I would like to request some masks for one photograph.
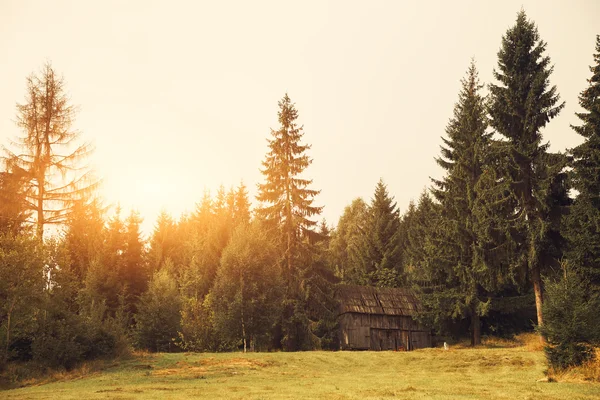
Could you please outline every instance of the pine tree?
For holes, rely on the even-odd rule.
[[[262,204],[256,211],[258,216],[268,223],[278,228],[283,247],[288,279],[294,272],[295,262],[301,241],[313,233],[313,229],[317,222],[309,218],[321,213],[322,207],[313,206],[314,197],[320,192],[307,187],[313,182],[300,176],[312,161],[305,153],[311,147],[300,143],[303,136],[303,128],[297,125],[298,112],[286,93],[279,105],[278,116],[280,127],[277,131],[271,130],[273,138],[269,140],[269,149],[261,171],[265,178],[266,182],[258,185],[259,192],[256,199]]]
[[[402,256],[400,246],[399,233],[400,220],[397,205],[389,195],[386,186],[381,178],[377,184],[369,210],[366,229],[363,234],[363,242],[361,250],[364,265],[366,269],[366,283],[378,286],[397,287],[404,281],[401,262]]]
[[[281,342],[285,348],[294,350],[310,348],[314,346],[313,336],[310,330],[310,314],[308,310],[308,299],[310,284],[302,285],[312,278],[314,271],[311,264],[312,241],[316,235],[314,228],[318,223],[310,218],[319,214],[323,208],[313,205],[314,198],[320,191],[308,189],[313,180],[303,178],[302,174],[312,161],[306,153],[310,146],[302,144],[303,128],[297,125],[298,112],[287,94],[280,101],[278,114],[280,126],[279,130],[271,130],[272,137],[269,141],[269,149],[261,171],[265,178],[265,183],[258,185],[257,200],[261,203],[256,212],[257,218],[267,227],[281,249],[283,276],[287,287],[281,327],[282,333]]]
[[[432,286],[432,292],[424,296],[424,304],[431,307],[431,312],[440,314],[439,318],[448,318],[459,319],[468,316],[471,321],[471,345],[480,345],[481,324],[480,319],[487,310],[490,300],[485,298],[486,290],[492,289],[488,285],[490,276],[486,264],[482,262],[476,250],[480,245],[476,229],[477,217],[473,212],[477,201],[477,185],[483,170],[491,135],[487,131],[487,114],[484,97],[479,93],[483,86],[479,83],[478,76],[474,61],[472,61],[462,85],[459,99],[454,108],[454,115],[446,128],[447,138],[443,138],[442,157],[435,159],[446,172],[446,176],[441,180],[434,180],[433,194],[440,203],[440,215],[438,229],[440,245],[437,253],[438,261],[427,274]]]
[[[79,137],[79,133],[71,128],[77,108],[69,104],[63,79],[57,76],[51,65],[47,63],[39,75],[32,75],[27,78],[27,94],[26,103],[17,105],[17,125],[25,131],[25,135],[14,144],[23,151],[19,155],[5,148],[8,163],[11,170],[20,169],[26,172],[28,181],[27,200],[28,209],[35,213],[38,238],[43,238],[44,227],[49,224],[60,224],[64,223],[73,206],[74,201],[87,198],[99,184],[93,178],[90,171],[77,164],[92,152],[90,144],[81,144],[71,151],[71,147]],[[63,183],[53,178],[57,175],[62,176]]]
[[[434,202],[427,191],[423,190],[416,205],[411,200],[407,212],[403,215],[401,227],[405,237],[405,242],[403,246],[404,255],[403,260],[404,266],[404,270],[408,280],[414,282],[420,280],[425,270],[430,270],[430,266],[435,266],[432,260],[439,244],[436,241],[436,230],[439,218],[439,205]]]
[[[177,229],[177,224],[169,214],[164,209],[158,216],[155,228],[150,241],[150,247],[148,256],[150,264],[149,266],[151,271],[156,271],[160,269],[167,259],[173,260],[176,253],[177,241],[176,233]],[[175,267],[179,267],[177,264]]]
[[[584,138],[584,142],[571,150],[573,161],[572,186],[579,192],[567,220],[567,234],[569,243],[568,260],[581,271],[582,276],[593,284],[600,288],[600,145],[600,35],[597,35],[594,59],[595,65],[589,67],[593,76],[588,80],[589,86],[579,94],[579,103],[585,111],[576,114],[583,124],[579,126],[573,126],[574,130]]]
[[[105,223],[104,216],[107,209],[101,206],[100,200],[96,199],[90,202],[80,201],[75,203],[66,223],[65,230],[65,245],[70,257],[69,267],[73,273],[82,283],[92,262],[102,256]]]
[[[250,214],[250,202],[248,197],[248,193],[246,187],[242,181],[235,192],[234,205],[234,225],[237,226],[247,224],[250,222],[251,215]]]
[[[125,248],[123,254],[123,262],[120,274],[122,281],[126,286],[129,297],[127,300],[127,311],[135,312],[135,310],[133,306],[135,302],[146,289],[147,283],[149,279],[145,262],[145,256],[144,243],[141,236],[140,226],[143,220],[140,216],[138,212],[132,210],[125,222]]]
[[[542,306],[543,301],[542,288],[542,275],[544,247],[549,239],[550,225],[549,217],[550,211],[548,201],[553,184],[562,167],[562,163],[548,153],[548,143],[542,143],[541,131],[551,119],[558,115],[565,103],[559,103],[559,97],[555,86],[549,87],[549,77],[553,70],[549,57],[544,55],[546,43],[540,39],[537,28],[533,22],[528,21],[524,11],[520,11],[514,26],[508,30],[502,40],[502,46],[498,54],[498,70],[493,71],[498,83],[490,85],[491,99],[489,110],[491,118],[490,124],[505,140],[506,151],[508,164],[503,166],[502,178],[516,201],[517,205],[511,218],[512,226],[520,237],[517,241],[519,245],[513,261],[514,267],[526,270],[535,291],[538,325],[543,325]]]

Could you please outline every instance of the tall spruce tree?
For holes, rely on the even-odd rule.
[[[282,252],[283,276],[287,286],[286,290],[281,327],[281,342],[285,348],[292,350],[305,349],[313,346],[310,328],[310,318],[307,312],[307,297],[309,285],[302,285],[309,279],[310,272],[311,242],[318,235],[314,230],[317,222],[311,218],[321,213],[322,207],[313,205],[314,198],[320,191],[308,188],[312,180],[303,178],[302,174],[312,161],[306,153],[310,145],[301,144],[303,128],[297,125],[298,112],[286,93],[279,105],[278,117],[280,125],[279,130],[271,130],[272,137],[269,141],[269,149],[261,171],[265,178],[265,183],[258,185],[257,199],[261,204],[256,210],[256,215],[274,235]]]
[[[581,275],[600,288],[600,145],[600,34],[596,38],[596,44],[594,58],[594,65],[590,66],[592,74],[587,88],[579,94],[579,103],[585,111],[576,114],[583,124],[579,126],[573,126],[574,130],[584,138],[584,142],[570,151],[573,157],[572,186],[579,192],[567,220],[567,235],[569,243],[569,248],[567,256],[573,265],[581,271]]]
[[[279,104],[278,119],[281,127],[277,130],[270,130],[273,138],[269,140],[269,149],[261,171],[265,178],[266,182],[258,185],[259,192],[256,199],[262,204],[256,211],[257,215],[267,223],[278,228],[284,251],[285,262],[287,271],[284,275],[289,278],[294,273],[295,263],[301,242],[313,233],[317,222],[310,218],[321,213],[322,207],[314,206],[313,202],[314,198],[320,191],[307,188],[313,181],[300,176],[312,161],[305,152],[311,147],[300,143],[304,134],[303,127],[297,125],[298,112],[286,92]]]
[[[549,200],[553,185],[562,168],[561,157],[547,153],[549,144],[543,143],[541,131],[551,119],[558,115],[564,105],[560,100],[555,86],[550,87],[549,78],[553,70],[548,56],[544,55],[546,43],[540,39],[536,25],[527,19],[525,12],[521,10],[517,17],[516,24],[507,31],[502,40],[502,46],[498,53],[498,69],[493,72],[498,84],[490,84],[491,93],[489,111],[491,118],[490,124],[505,140],[507,165],[502,165],[502,180],[518,204],[510,217],[512,228],[519,235],[517,251],[512,261],[513,267],[520,268],[526,271],[534,289],[536,302],[538,325],[543,325],[542,306],[543,301],[542,282],[542,273],[545,248],[548,242],[551,229]]]
[[[440,314],[439,319],[447,318],[460,319],[467,317],[471,319],[471,344],[478,345],[481,341],[481,330],[480,317],[486,314],[490,300],[486,296],[490,274],[478,255],[477,249],[480,245],[476,229],[477,222],[474,207],[477,200],[477,186],[483,169],[491,134],[486,132],[487,126],[487,115],[485,99],[479,92],[484,86],[480,84],[474,61],[472,61],[465,78],[461,81],[462,85],[458,100],[454,108],[454,115],[446,129],[447,138],[443,138],[442,156],[435,160],[446,172],[446,176],[441,180],[435,180],[432,192],[440,204],[440,215],[438,229],[440,243],[438,254],[439,261],[435,266],[431,264],[427,275],[431,282],[432,291],[424,297],[424,304],[429,307],[431,312]]]
[[[369,210],[366,228],[363,233],[363,242],[361,251],[364,265],[366,269],[366,280],[368,284],[386,287],[397,287],[403,282],[403,275],[401,259],[402,255],[400,246],[399,233],[400,220],[399,211],[396,204],[390,196],[382,179],[380,179],[376,186]]]

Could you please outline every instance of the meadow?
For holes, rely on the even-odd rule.
[[[425,349],[408,352],[356,352],[236,353],[138,353],[128,359],[106,363],[99,370],[85,365],[78,370],[42,380],[28,382],[30,386],[0,392],[0,399],[181,399],[190,398],[225,399],[385,399],[397,397],[407,399],[600,399],[600,384],[573,379],[556,382],[544,382],[546,365],[543,353],[526,345],[488,345],[477,348],[452,347],[448,350],[437,348]]]

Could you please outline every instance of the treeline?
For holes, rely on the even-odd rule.
[[[192,213],[176,219],[162,212],[147,243],[140,234],[141,217],[135,211],[123,217],[118,209],[111,218],[96,194],[98,183],[80,164],[91,150],[87,143],[67,152],[78,137],[71,128],[75,110],[69,105],[62,79],[58,78],[50,65],[28,78],[26,103],[17,106],[17,121],[25,135],[18,140],[19,152],[5,149],[6,170],[0,174],[0,363],[30,359],[45,365],[71,367],[80,360],[118,355],[131,345],[152,351],[301,350],[338,348],[335,293],[338,283],[413,288],[421,299],[420,321],[443,335],[470,336],[473,346],[480,343],[482,334],[509,335],[536,325],[548,342],[547,353],[553,367],[575,365],[593,357],[593,345],[598,344],[600,261],[600,35],[597,39],[589,86],[579,96],[581,124],[573,128],[585,141],[566,153],[551,153],[541,131],[565,106],[551,82],[552,64],[535,25],[522,11],[503,37],[494,78],[486,94],[473,61],[469,67],[444,136],[438,163],[446,172],[402,214],[380,179],[369,203],[357,197],[345,210],[334,230],[318,219],[323,207],[313,203],[318,193],[304,172],[311,163],[296,107],[286,93],[278,106],[279,127],[272,130],[254,208],[244,185],[204,196]],[[61,234],[43,237],[51,224],[59,224]]]

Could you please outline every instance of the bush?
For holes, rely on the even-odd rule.
[[[553,281],[549,280],[545,281],[546,289],[546,297],[543,308],[544,323],[540,331],[547,341],[545,352],[550,367],[556,370],[560,370],[579,365],[595,357],[593,346],[599,342],[600,336],[598,329],[600,322],[598,311],[600,307],[600,299],[597,293],[590,290],[588,282],[584,280],[566,264],[563,264],[563,275],[560,280]]]

